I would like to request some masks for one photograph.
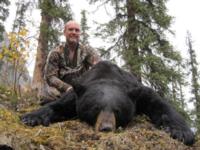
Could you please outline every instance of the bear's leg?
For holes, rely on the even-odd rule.
[[[20,117],[22,122],[27,125],[30,126],[42,125],[47,126],[51,123],[65,120],[74,118],[77,115],[76,110],[76,96],[75,92],[71,90],[58,100],[55,101],[48,104],[47,104],[39,109],[32,112],[26,114]]]
[[[178,113],[175,110],[167,101],[159,96],[155,91],[148,87],[142,86],[138,88],[133,88],[129,95],[134,102],[136,101],[136,110],[138,114],[144,114],[148,116],[154,124],[158,127],[162,127],[168,131],[173,138],[183,142],[187,145],[192,145],[194,142],[194,135],[193,133],[186,123],[182,116]]]

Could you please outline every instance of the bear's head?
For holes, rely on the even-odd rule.
[[[100,80],[93,82],[86,85],[79,85],[74,87],[76,93],[77,93],[78,97],[76,105],[77,107],[77,112],[80,119],[94,126],[95,126],[95,130],[100,131],[113,131],[118,127],[127,125],[133,117],[135,113],[135,105],[131,100],[125,88],[119,82],[111,80]]]

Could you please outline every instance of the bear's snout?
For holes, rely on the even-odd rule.
[[[95,130],[98,132],[98,131],[102,132],[106,132],[115,131],[116,127],[116,121],[115,116],[113,112],[105,111],[101,111],[98,116],[97,119],[95,126]]]

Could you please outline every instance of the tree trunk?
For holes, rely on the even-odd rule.
[[[32,84],[32,88],[33,90],[37,90],[38,93],[40,89],[41,90],[42,85],[44,81],[44,68],[48,51],[48,28],[50,25],[51,21],[51,17],[48,16],[43,13],[42,14],[42,18],[40,26],[40,35],[39,35],[37,51],[36,59],[34,71]]]

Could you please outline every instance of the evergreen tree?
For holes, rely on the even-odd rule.
[[[57,43],[58,45],[60,35],[64,33],[63,32],[64,23],[72,18],[71,10],[67,0],[39,0],[38,3],[39,3],[39,7],[41,10],[41,16],[40,31],[38,43],[36,59],[35,67],[33,77],[33,88],[36,89],[41,90],[41,87],[43,83],[43,72],[47,54]]]
[[[171,90],[170,94],[171,100],[175,103],[177,103],[177,107],[186,111],[186,102],[185,95],[183,91],[184,87],[187,86],[188,82],[186,81],[187,75],[187,70],[185,69],[187,64],[185,63],[187,62],[183,61],[181,63],[176,65],[175,67],[175,65],[170,69],[174,69],[178,71],[181,75],[180,77],[175,77],[175,79],[172,75],[171,82],[171,88],[170,88]]]
[[[4,27],[3,22],[5,21],[9,14],[8,6],[10,5],[10,1],[8,0],[1,0],[0,3],[0,41],[2,41],[3,37]]]
[[[89,43],[88,40],[89,36],[87,32],[89,29],[88,24],[87,26],[87,22],[86,11],[84,10],[81,11],[81,17],[82,15],[81,20],[81,27],[82,31],[81,42],[84,44],[88,44]]]
[[[102,1],[96,0],[90,0],[90,3],[94,3],[101,2],[103,6],[103,4],[109,4],[114,8],[115,12],[115,17],[111,19],[108,23],[101,25],[99,33],[102,33],[101,36],[104,39],[110,39],[109,43],[115,43],[109,47],[108,50],[112,49],[120,55],[121,55],[125,63],[125,67],[130,71],[136,73],[139,79],[144,83],[149,85],[159,92],[161,96],[169,94],[170,88],[170,83],[181,79],[181,75],[178,71],[174,66],[180,63],[182,59],[179,53],[173,49],[165,35],[166,32],[170,32],[170,25],[173,18],[167,14],[167,9],[165,5],[165,0],[152,1],[146,0],[106,0]]]
[[[179,78],[181,79],[178,79],[177,84],[178,87],[176,88],[180,89],[176,92],[179,93],[179,97],[174,99],[175,100],[179,100],[180,102],[180,107],[183,109],[187,108],[184,106],[186,106],[186,102],[185,97],[183,90],[184,86],[186,86],[187,83],[185,82],[185,78],[184,78],[186,74],[185,74],[183,70],[186,70],[184,69],[185,67],[185,66],[180,64],[178,67],[178,71],[183,75],[182,78],[184,79]]]
[[[18,0],[16,3],[17,9],[14,22],[12,29],[12,32],[19,32],[21,29],[26,27],[26,19],[25,15],[28,8],[30,4],[29,0],[28,2],[25,0]]]
[[[190,73],[192,78],[191,79],[191,90],[192,88],[191,92],[193,96],[192,95],[191,101],[194,102],[195,106],[195,110],[196,120],[195,120],[198,133],[200,133],[200,86],[198,78],[199,80],[199,73],[197,67],[198,69],[198,64],[196,60],[196,56],[195,51],[193,48],[193,44],[191,35],[188,31],[187,33],[186,39],[186,43],[188,47],[189,59]]]

